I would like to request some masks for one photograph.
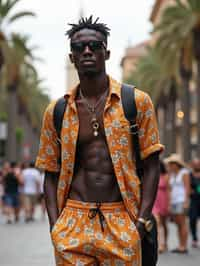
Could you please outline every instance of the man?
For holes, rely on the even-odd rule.
[[[67,106],[64,115],[61,134],[62,158],[61,167],[58,162],[60,151],[56,132],[53,123],[53,113],[55,102],[49,105],[45,113],[41,137],[41,143],[36,165],[46,171],[44,189],[52,239],[55,249],[57,265],[141,265],[141,239],[145,233],[144,224],[138,221],[139,217],[145,219],[149,219],[155,196],[159,173],[158,154],[162,147],[159,142],[158,132],[151,100],[146,94],[136,89],[135,91],[138,114],[137,120],[140,130],[141,153],[145,166],[145,178],[141,189],[139,180],[136,174],[128,122],[124,116],[121,101],[121,85],[105,73],[105,61],[109,59],[111,53],[107,48],[107,39],[109,32],[107,25],[92,20],[92,16],[87,19],[81,19],[78,24],[70,24],[71,28],[67,33],[70,39],[71,52],[69,56],[76,68],[80,79],[80,84],[66,94]]]
[[[34,217],[35,209],[38,197],[40,190],[40,173],[36,168],[35,170],[34,164],[32,161],[27,168],[22,171],[22,176],[24,185],[23,189],[24,195],[24,199],[25,217],[25,221],[28,222],[34,221]]]

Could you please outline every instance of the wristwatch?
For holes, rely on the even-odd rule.
[[[137,220],[144,225],[146,231],[149,232],[151,231],[153,227],[153,223],[152,220],[148,219],[145,219],[141,217],[140,216]]]

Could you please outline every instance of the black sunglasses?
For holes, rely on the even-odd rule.
[[[71,50],[75,52],[82,53],[85,49],[87,45],[91,51],[94,52],[102,49],[102,48],[106,49],[106,44],[102,41],[97,41],[93,40],[95,41],[81,42],[71,42]]]

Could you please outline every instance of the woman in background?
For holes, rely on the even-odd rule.
[[[179,243],[178,247],[172,250],[172,252],[182,254],[186,254],[188,251],[187,247],[188,233],[187,216],[189,208],[190,186],[190,182],[189,171],[185,167],[185,163],[183,162],[178,154],[173,154],[164,161],[168,164],[168,169],[170,178],[169,182],[170,186],[170,213],[174,222],[176,223],[178,231],[178,237]]]
[[[167,220],[169,212],[169,178],[168,176],[163,162],[160,162],[160,176],[157,194],[153,209],[153,213],[155,217],[157,222],[158,232],[158,241],[159,253],[161,253],[167,251],[168,247],[167,246],[168,233],[167,224]]]

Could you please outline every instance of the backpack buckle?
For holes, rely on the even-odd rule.
[[[56,140],[57,143],[61,145],[61,139],[57,137]]]
[[[138,133],[138,124],[136,123],[131,125],[130,126],[130,133],[133,135],[137,135]]]

